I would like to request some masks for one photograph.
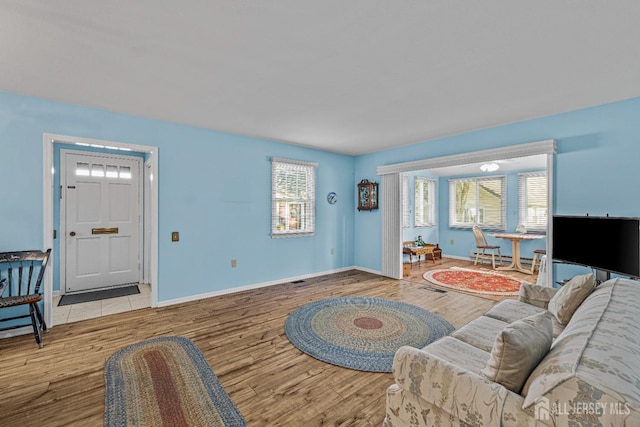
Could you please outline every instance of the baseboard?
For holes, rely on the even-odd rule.
[[[462,257],[449,257],[452,258],[475,261],[476,252],[470,252],[469,257],[470,258]],[[522,265],[531,265],[534,259],[525,257],[521,257],[520,260]],[[510,263],[511,263],[512,259],[512,257],[510,254],[506,255],[502,255],[503,262]],[[491,261],[485,258],[484,261],[488,261],[490,265]],[[482,262],[483,260],[479,260],[479,262]],[[495,259],[498,259],[497,255]]]
[[[232,288],[195,295],[163,301],[158,301],[157,307],[163,307],[188,302],[214,297],[225,295],[272,286],[315,277],[342,272],[355,269],[361,269],[358,267],[351,266],[347,267],[309,274],[280,279]]]
[[[1,339],[22,335],[33,334],[34,332],[33,327],[31,326],[23,326],[25,327],[20,327],[18,328],[0,331],[0,339]]]
[[[377,270],[370,269],[363,267],[355,266],[349,269],[353,269],[357,270],[374,274],[378,275],[382,275],[382,272]]]
[[[468,257],[462,256],[453,255],[443,254],[443,258],[450,258],[460,260],[465,260],[465,261],[469,259]]]

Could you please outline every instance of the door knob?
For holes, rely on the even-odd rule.
[[[70,234],[71,237],[72,235],[72,237],[76,235],[76,232],[72,231],[68,234]]]

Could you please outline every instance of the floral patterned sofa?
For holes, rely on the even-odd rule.
[[[393,365],[394,384],[387,389],[385,426],[630,426],[640,426],[640,282],[626,279],[613,279],[594,287],[588,287],[579,295],[561,288],[564,300],[575,307],[558,306],[559,290],[527,284],[522,287],[518,301],[506,300],[499,303],[482,316],[447,336],[421,349],[402,347],[396,353]],[[523,337],[536,343],[517,354],[503,377],[494,378],[495,368],[509,363],[502,347]],[[528,357],[537,352],[541,354],[530,367]],[[548,342],[538,340],[535,334],[551,336]],[[520,378],[520,383],[510,384],[511,379]]]

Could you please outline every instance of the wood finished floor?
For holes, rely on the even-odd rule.
[[[0,426],[102,426],[105,395],[104,366],[106,359],[120,348],[153,337],[171,335],[181,335],[193,340],[203,353],[224,387],[250,426],[381,426],[385,410],[385,389],[394,382],[391,374],[360,372],[323,363],[299,351],[289,343],[284,332],[284,323],[289,314],[303,304],[320,299],[355,295],[379,297],[410,303],[439,314],[457,328],[483,313],[495,304],[495,300],[454,292],[439,293],[424,289],[426,282],[420,277],[428,268],[472,267],[472,263],[444,258],[436,263],[423,261],[413,267],[411,276],[399,281],[356,270],[313,278],[299,284],[289,283],[156,309],[148,308],[57,326],[44,336],[44,348],[39,351],[31,335],[0,340]],[[527,276],[526,281],[535,282],[535,276]]]

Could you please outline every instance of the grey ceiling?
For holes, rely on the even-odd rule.
[[[136,115],[356,155],[478,129],[640,96],[640,0],[445,1],[333,0],[302,1],[138,0],[133,1],[75,0],[0,0],[0,90]]]

